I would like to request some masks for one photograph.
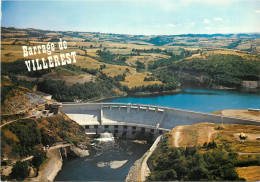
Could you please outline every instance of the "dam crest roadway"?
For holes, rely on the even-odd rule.
[[[63,103],[60,109],[65,114],[80,125],[85,128],[86,133],[96,133],[111,132],[116,136],[130,138],[135,138],[137,134],[147,133],[151,134],[155,140],[160,135],[170,131],[176,126],[187,125],[192,125],[198,123],[207,122],[221,124],[233,124],[260,125],[260,121],[229,117],[206,113],[184,110],[174,108],[157,106],[150,105],[117,103]]]

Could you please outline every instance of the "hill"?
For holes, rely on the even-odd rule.
[[[110,34],[95,32],[56,31],[33,29],[21,29],[10,27],[1,27],[2,33],[1,51],[2,73],[12,79],[16,78],[20,81],[34,82],[41,91],[48,92],[56,99],[60,101],[69,101],[80,100],[85,101],[114,96],[130,95],[146,92],[144,93],[171,91],[182,85],[197,85],[202,87],[215,88],[229,87],[236,88],[240,88],[245,86],[244,81],[254,82],[254,88],[259,88],[259,66],[259,34],[215,34],[211,35],[201,34],[172,35],[156,36]],[[52,43],[58,44],[60,39],[67,41],[67,50],[56,50],[52,53],[58,55],[62,53],[76,51],[76,56],[77,62],[72,65],[62,66],[42,71],[28,72],[24,62],[27,59],[35,59],[40,57],[36,55],[29,56],[24,60],[22,46],[26,45],[32,47]],[[49,79],[57,85],[65,83],[68,88],[64,88],[67,93],[63,95],[48,91],[42,87]],[[71,92],[71,86],[81,88],[93,90],[90,95],[79,94]],[[106,82],[110,82],[110,86],[105,85],[105,87],[100,89],[100,85]],[[170,79],[171,85],[167,84]]]
[[[259,126],[249,126],[234,124],[219,125],[210,123],[202,123],[189,126],[182,126],[174,128],[170,134],[166,135],[152,155],[149,162],[152,172],[148,178],[148,180],[155,180],[159,181],[163,180],[244,180],[242,178],[249,180],[259,180],[259,163],[260,155],[259,140],[256,138],[260,136],[260,130]],[[242,139],[238,136],[242,133],[243,131],[247,139]],[[244,173],[240,171],[244,169]]]
[[[13,82],[5,76],[1,85],[2,96],[1,119],[1,179],[4,180],[6,179],[11,180],[23,180],[28,177],[36,177],[38,173],[42,174],[47,166],[49,162],[53,162],[55,153],[59,152],[57,147],[66,144],[73,147],[80,147],[83,149],[87,148],[89,138],[85,134],[84,129],[61,112],[57,112],[53,110],[45,110],[45,104],[55,104],[55,100],[47,100],[37,92]],[[51,145],[57,148],[52,149]]]

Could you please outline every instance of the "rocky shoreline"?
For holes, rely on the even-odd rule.
[[[74,146],[72,146],[71,145],[70,150],[73,151],[76,156],[80,157],[84,157],[89,156],[89,150],[84,150]]]
[[[132,167],[130,169],[126,177],[125,181],[128,182],[135,182],[139,181],[138,179],[139,173],[140,167],[141,169],[141,164],[143,156],[140,158],[141,159],[136,160]]]

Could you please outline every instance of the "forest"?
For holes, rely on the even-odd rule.
[[[150,181],[172,181],[176,180],[195,181],[207,180],[212,181],[244,181],[244,179],[239,177],[235,170],[235,167],[247,166],[252,165],[259,165],[259,161],[258,159],[248,162],[242,161],[237,159],[238,154],[230,152],[230,153],[225,152],[213,142],[207,143],[202,146],[197,146],[182,148],[184,147],[169,147],[168,140],[170,136],[168,133],[163,139],[149,160],[149,162],[153,170],[147,180]]]
[[[148,67],[153,70],[154,70],[160,67],[167,66],[167,69],[178,74],[181,72],[188,73],[194,73],[205,76],[204,82],[207,82],[207,85],[220,85],[228,87],[234,87],[238,88],[243,80],[248,80],[255,81],[259,80],[260,66],[259,68],[260,63],[260,59],[254,60],[252,59],[246,60],[240,56],[232,55],[226,55],[216,54],[214,55],[208,55],[205,59],[199,58],[188,59],[184,59],[181,61],[176,61],[180,59],[180,55],[175,59],[176,56],[174,56],[169,59],[163,59],[159,61],[155,62]]]
[[[171,91],[177,88],[179,83],[177,79],[169,72],[158,72],[155,76],[164,84],[155,84],[130,88],[126,86],[121,84],[120,82],[125,80],[126,73],[112,77],[107,76],[103,71],[102,73],[103,65],[101,65],[100,69],[89,69],[74,65],[67,65],[62,67],[62,69],[59,67],[53,69],[56,72],[63,75],[70,75],[86,73],[98,76],[95,82],[86,82],[82,84],[78,83],[71,85],[66,84],[65,81],[59,80],[54,80],[46,79],[42,81],[29,82],[29,81],[19,79],[17,76],[19,75],[23,75],[36,78],[41,78],[42,75],[49,73],[51,69],[43,70],[35,72],[28,72],[24,64],[23,59],[15,62],[9,63],[4,63],[1,65],[3,70],[2,74],[7,75],[10,79],[13,85],[5,86],[1,89],[2,98],[1,96],[1,104],[5,99],[7,94],[15,88],[19,86],[23,86],[30,89],[35,85],[37,85],[38,90],[52,95],[55,100],[59,101],[68,102],[72,102],[76,99],[80,99],[86,101],[94,99],[109,97],[113,96],[117,96],[119,94],[114,90],[119,90],[123,93],[130,95],[134,95],[140,92],[154,92]],[[144,69],[144,63],[138,62],[138,69]],[[16,72],[13,70],[17,70]]]

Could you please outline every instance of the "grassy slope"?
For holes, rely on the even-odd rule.
[[[260,136],[260,126],[247,125],[231,124],[223,124],[224,128],[221,130],[216,129],[221,125],[209,123],[201,123],[189,126],[184,126],[180,133],[180,137],[178,143],[180,147],[184,147],[197,145],[201,145],[205,142],[215,141],[220,148],[221,146],[223,150],[227,152],[255,153],[258,154],[247,154],[241,155],[237,158],[243,160],[248,160],[253,159],[260,155],[260,141],[255,139]],[[237,167],[236,170],[240,177],[250,181],[255,181],[260,180],[259,171],[259,166],[250,166],[248,167]],[[240,140],[238,135],[243,131],[248,137],[246,141]],[[171,135],[172,133],[172,138],[170,138],[169,143],[172,147],[174,144],[175,130],[172,130]]]
[[[260,141],[255,139],[260,135],[260,126],[249,125],[231,124],[224,124],[222,129],[219,130],[218,127],[221,125],[210,123],[198,123],[200,124],[190,125],[184,126],[180,132],[179,145],[182,147],[192,146],[197,145],[201,145],[206,142],[209,142],[213,140],[219,145],[223,145],[224,150],[228,151],[229,149],[235,152],[260,152]],[[248,140],[244,141],[240,140],[238,135],[242,132],[249,136]],[[171,132],[174,141],[175,129]]]

